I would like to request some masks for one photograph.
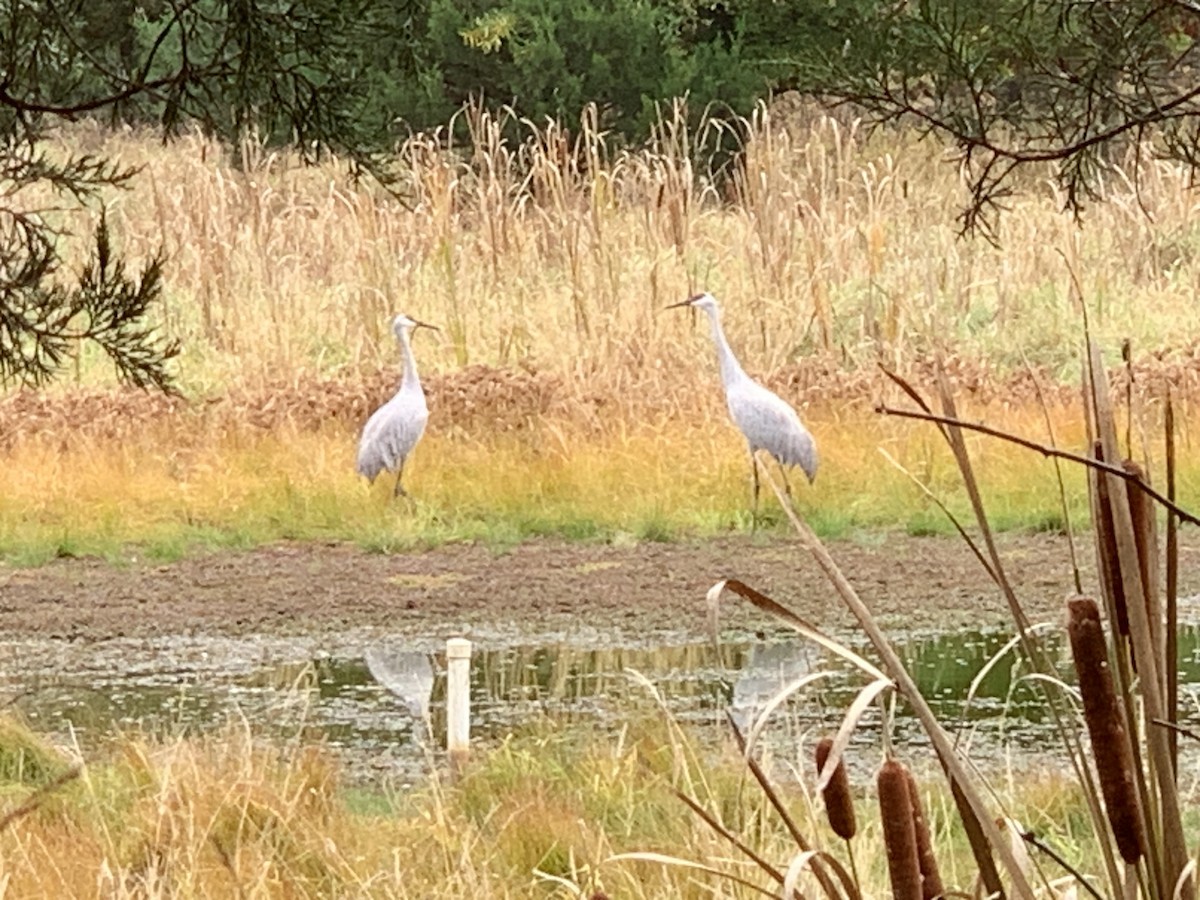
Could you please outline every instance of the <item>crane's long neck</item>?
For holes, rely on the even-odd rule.
[[[403,328],[399,333],[399,340],[401,345],[403,361],[403,374],[401,390],[420,392],[421,386],[411,345],[409,331]]]
[[[720,313],[714,310],[709,314],[713,339],[716,346],[723,384],[727,385],[747,377],[745,373],[730,347],[723,330],[720,319]]]

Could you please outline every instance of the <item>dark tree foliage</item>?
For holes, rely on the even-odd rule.
[[[162,258],[154,259],[132,276],[113,252],[103,217],[95,235],[93,256],[81,272],[65,273],[59,245],[64,236],[53,224],[63,203],[92,204],[101,188],[124,184],[134,172],[88,156],[48,154],[43,140],[54,124],[92,114],[158,122],[168,137],[186,123],[197,123],[211,133],[233,140],[249,131],[291,142],[312,159],[331,149],[378,175],[384,174],[377,155],[388,135],[361,112],[370,101],[369,64],[385,33],[392,48],[405,39],[404,0],[0,0],[0,384],[43,384],[61,371],[79,341],[94,341],[109,355],[122,379],[142,387],[172,388],[169,364],[179,348],[157,337],[146,318],[161,291]]]
[[[442,100],[441,122],[465,102],[482,97],[484,104],[510,106],[521,115],[538,122],[550,116],[574,123],[588,103],[599,107],[601,128],[629,140],[645,139],[657,117],[655,106],[687,94],[696,117],[712,103],[727,112],[746,114],[768,89],[768,73],[744,52],[741,17],[746,11],[724,3],[696,3],[691,0],[430,0],[425,42],[429,54],[422,70],[437,77],[436,93]]]
[[[1149,139],[1159,154],[1194,167],[1200,162],[1200,80],[1197,69],[1196,37],[1200,34],[1200,4],[1188,0],[900,0],[852,0],[838,4],[823,26],[839,39],[820,42],[821,51],[802,58],[794,55],[793,87],[865,108],[879,122],[906,121],[952,138],[961,149],[970,173],[971,201],[961,216],[964,229],[990,232],[1019,171],[1031,164],[1051,164],[1065,192],[1067,208],[1076,213],[1093,197],[1097,174],[1128,143]]]

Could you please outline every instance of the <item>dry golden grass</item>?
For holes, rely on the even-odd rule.
[[[665,420],[622,433],[594,435],[550,422],[484,439],[431,428],[406,473],[413,503],[392,501],[390,476],[370,487],[353,472],[354,433],[338,422],[311,429],[284,424],[265,430],[238,429],[199,416],[123,429],[117,438],[25,439],[9,450],[0,474],[0,543],[11,560],[33,564],[57,554],[174,558],[194,544],[246,546],[276,539],[345,539],[382,551],[460,538],[508,542],[543,533],[582,538],[668,539],[675,536],[712,534],[749,526],[749,467],[740,437],[722,420]],[[827,463],[814,488],[795,483],[798,502],[822,533],[840,535],[856,528],[900,526],[914,533],[946,531],[943,517],[902,472],[887,463],[881,449],[962,511],[952,463],[932,432],[895,419],[865,415],[812,420]],[[1029,525],[1055,529],[1062,525],[1052,466],[1023,452],[982,438],[974,439],[996,521],[1004,526]],[[1071,472],[1068,483],[1077,522],[1086,516],[1084,479]],[[1035,436],[1045,433],[1037,415],[1009,416]],[[1062,420],[1057,427],[1060,440],[1076,439],[1080,424]]]
[[[286,748],[260,743],[237,727],[208,738],[150,740],[131,736],[114,738],[77,779],[46,796],[36,811],[0,829],[0,884],[10,897],[281,897],[506,898],[591,896],[593,890],[624,898],[699,898],[732,887],[696,873],[648,862],[610,860],[617,853],[652,850],[708,862],[756,881],[762,877],[733,858],[728,847],[671,794],[673,785],[693,792],[732,829],[748,836],[763,855],[784,867],[796,849],[763,796],[746,782],[743,765],[733,751],[704,750],[659,724],[646,722],[605,743],[551,727],[515,737],[475,759],[457,784],[436,781],[408,792],[367,793],[341,783],[336,763],[320,747]],[[1060,782],[1034,781],[1027,801],[1021,787],[1010,797],[1013,807],[1041,825],[1040,833],[1076,858],[1083,851],[1058,820],[1043,822],[1037,813],[1048,791],[1057,807],[1075,813],[1080,801]],[[950,884],[967,886],[970,858],[946,795],[930,793],[930,821]],[[866,896],[883,896],[886,879],[879,822],[871,815],[855,837]],[[844,852],[802,785],[779,788],[799,826],[837,855]],[[7,775],[0,786],[5,811],[28,797],[40,782]],[[21,730],[2,719],[6,736]]]
[[[387,541],[469,533],[460,511],[495,522],[525,502],[550,506],[511,531],[720,530],[737,524],[744,506],[743,449],[728,427],[705,323],[662,306],[705,287],[724,301],[728,332],[744,363],[812,420],[823,448],[823,473],[806,509],[835,530],[858,524],[912,524],[914,494],[875,454],[880,439],[918,472],[940,470],[919,430],[875,421],[870,402],[891,396],[875,366],[880,361],[923,383],[943,355],[959,392],[974,396],[994,424],[1040,426],[1032,379],[1048,390],[1067,436],[1080,431],[1073,408],[1079,304],[1069,300],[1068,263],[1077,276],[1094,330],[1108,348],[1132,337],[1143,396],[1157,398],[1167,382],[1192,395],[1200,384],[1195,197],[1179,169],[1145,160],[1137,193],[1127,167],[1110,171],[1084,228],[1062,213],[1053,185],[1032,177],[1004,219],[1001,248],[957,238],[954,217],[963,186],[943,147],[892,130],[869,136],[859,123],[798,108],[785,99],[747,121],[743,151],[720,182],[701,163],[715,146],[715,124],[690,134],[669,111],[649,147],[621,149],[584,120],[578,128],[503,121],[469,110],[467,145],[450,148],[445,134],[417,136],[398,147],[399,196],[351,179],[333,162],[313,169],[248,144],[236,153],[194,134],[164,148],[152,134],[71,127],[58,140],[144,168],[131,189],[106,198],[119,242],[135,261],[163,248],[169,257],[162,329],[184,343],[179,372],[187,403],[88,395],[108,385],[106,363],[85,350],[71,378],[42,397],[0,397],[0,444],[7,452],[0,531],[6,544],[34,542],[116,541],[144,528],[151,538],[164,517],[176,533],[244,521],[246,538],[355,532],[370,515]],[[434,410],[428,437],[413,459],[413,491],[436,507],[443,529],[346,510],[363,504],[349,466],[358,427],[398,378],[398,351],[386,325],[397,310],[441,325],[415,342]],[[1041,522],[1056,504],[1051,481],[1029,485],[1016,456],[995,451],[1016,480],[1001,492],[1004,521]],[[848,503],[875,513],[845,516]]]
[[[1080,312],[1067,299],[1067,259],[1075,268],[1099,337],[1113,346],[1129,335],[1139,349],[1186,342],[1200,320],[1191,296],[1200,271],[1194,229],[1196,202],[1183,171],[1152,161],[1143,166],[1138,195],[1124,169],[1115,169],[1103,184],[1106,202],[1089,209],[1085,229],[1062,212],[1052,185],[1032,180],[1004,219],[1002,248],[957,238],[954,215],[963,187],[942,146],[890,131],[869,137],[859,124],[779,105],[754,117],[735,175],[718,190],[709,173],[692,163],[714,147],[714,127],[691,135],[668,114],[656,141],[643,150],[621,150],[593,129],[522,125],[520,141],[501,140],[502,121],[472,113],[469,145],[449,151],[442,135],[415,137],[398,148],[401,197],[350,179],[337,165],[303,169],[289,156],[248,148],[249,170],[234,167],[230,151],[195,135],[163,148],[152,135],[72,129],[61,140],[144,168],[133,189],[110,197],[110,219],[134,259],[164,248],[170,257],[164,327],[186,345],[180,374],[193,391],[282,382],[345,365],[368,371],[395,367],[396,349],[386,326],[394,311],[405,310],[444,327],[441,341],[418,342],[426,371],[450,371],[469,364],[530,365],[567,380],[574,397],[603,396],[612,419],[689,403],[698,383],[709,384],[707,335],[682,313],[659,314],[663,305],[704,287],[724,300],[730,335],[752,370],[769,373],[816,355],[843,373],[884,361],[902,368],[936,350],[964,356],[1005,373],[1021,366],[1021,355],[1055,370],[1068,362]]]

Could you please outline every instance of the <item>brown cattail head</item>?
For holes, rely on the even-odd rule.
[[[1131,749],[1112,681],[1104,635],[1097,605],[1091,598],[1078,598],[1068,601],[1068,633],[1082,697],[1084,713],[1108,817],[1119,852],[1127,863],[1136,863],[1143,853],[1144,841],[1134,778]]]
[[[881,820],[893,900],[923,900],[922,883],[911,794],[908,785],[910,776],[902,763],[889,759],[882,766],[877,777],[877,788],[881,813]]]
[[[933,850],[932,837],[917,783],[910,770],[905,768],[910,799],[912,805],[918,860],[922,882],[921,886],[923,900],[933,900],[938,897],[944,896],[945,892]]]
[[[843,761],[839,759],[836,767],[828,783],[822,792],[828,820],[833,831],[841,838],[849,840],[855,836],[857,829],[853,800],[846,768]],[[833,745],[833,740],[827,737],[820,740],[816,746],[815,756],[818,778],[824,769]]]

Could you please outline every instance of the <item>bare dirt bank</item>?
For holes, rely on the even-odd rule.
[[[431,550],[391,555],[370,554],[345,545],[283,544],[247,552],[221,552],[166,565],[142,564],[119,568],[97,560],[65,560],[37,569],[0,568],[0,633],[7,636],[103,638],[168,634],[299,633],[371,626],[404,632],[480,627],[544,631],[586,627],[627,632],[674,630],[703,632],[706,619],[705,592],[717,579],[737,576],[814,621],[833,629],[853,624],[806,551],[787,538],[732,537],[696,543],[611,545],[534,540],[502,552],[478,545],[451,545]],[[872,609],[891,627],[913,629],[1000,624],[1008,619],[1003,599],[961,539],[888,535],[830,543],[834,556]],[[1000,539],[1008,572],[1033,619],[1059,616],[1063,598],[1074,590],[1063,536],[1009,534]],[[1200,539],[1190,531],[1183,533],[1182,594],[1200,590]],[[731,600],[723,613],[724,625],[754,628],[766,620]],[[1095,572],[1088,543],[1080,549],[1086,589],[1095,589]]]

